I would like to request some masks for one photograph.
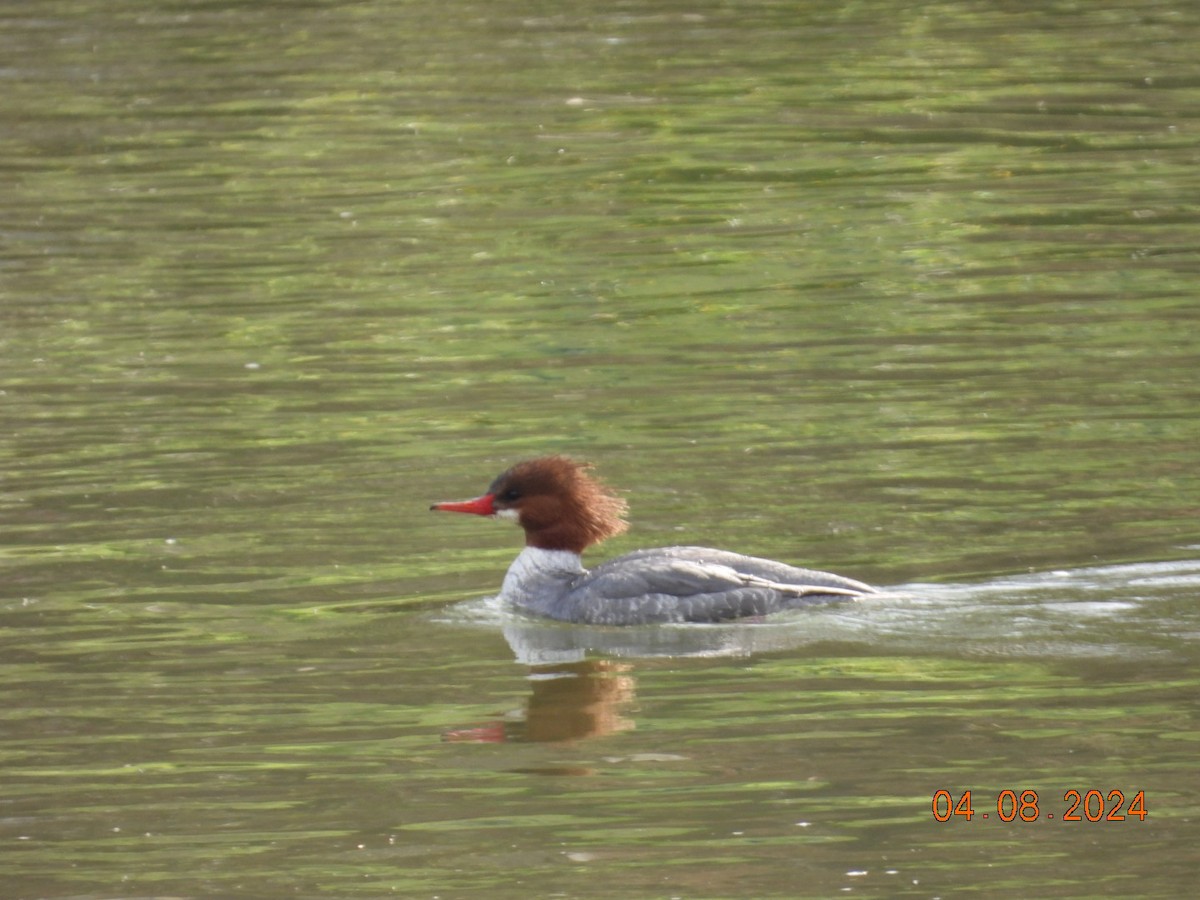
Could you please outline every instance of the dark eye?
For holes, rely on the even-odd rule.
[[[519,499],[520,495],[519,491],[514,488],[508,488],[500,494],[498,499],[507,503],[512,503]]]

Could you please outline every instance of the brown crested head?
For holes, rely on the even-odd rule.
[[[525,531],[527,546],[581,553],[586,547],[623,532],[628,527],[623,518],[627,508],[625,501],[613,495],[603,483],[590,474],[590,465],[557,455],[533,459],[518,463],[497,477],[488,490],[496,516],[515,518]]]

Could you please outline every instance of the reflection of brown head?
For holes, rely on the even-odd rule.
[[[631,673],[632,666],[607,660],[585,660],[581,662],[534,667],[529,675],[532,687],[524,722],[499,720],[480,726],[456,729],[443,733],[443,740],[457,742],[494,743],[512,741],[556,742],[602,736],[634,728],[636,723],[620,715],[622,708],[631,702],[635,693],[635,680]]]
[[[542,742],[574,740],[605,735],[635,728],[635,723],[622,715],[622,708],[633,700],[636,682],[630,673],[632,666],[605,660],[586,660],[578,663],[535,668],[531,674],[533,690],[528,706],[526,739]]]

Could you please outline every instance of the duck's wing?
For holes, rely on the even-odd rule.
[[[752,576],[775,583],[800,588],[806,587],[829,588],[837,596],[848,590],[858,595],[877,593],[875,588],[865,583],[824,571],[794,566],[779,561],[699,546],[674,546],[634,551],[621,557],[605,562],[591,571],[598,572],[610,567],[623,568],[647,561],[652,567],[666,560],[696,563],[705,566],[725,566],[743,575]]]
[[[576,579],[562,602],[563,618],[595,624],[629,624],[675,622],[711,622],[764,615],[805,602],[853,598],[872,591],[868,586],[832,574],[795,568],[779,563],[706,548],[682,547],[637,552],[606,562]]]

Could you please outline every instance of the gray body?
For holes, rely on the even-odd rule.
[[[876,592],[870,586],[835,574],[795,567],[776,561],[702,547],[683,546],[640,550],[605,562],[590,570],[583,568],[580,555],[569,551],[526,547],[509,568],[500,596],[521,610],[558,620],[595,625],[624,625],[690,622],[714,622],[765,615],[806,604],[850,599]]]

